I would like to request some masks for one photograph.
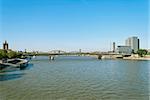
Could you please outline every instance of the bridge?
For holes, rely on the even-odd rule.
[[[111,53],[93,53],[79,52],[67,52],[69,53],[65,52],[61,52],[63,53],[57,52],[59,53],[49,53],[49,56],[53,56],[53,57],[57,55],[58,56],[85,56],[94,57],[100,59],[113,59],[127,57],[132,55],[130,54],[125,54]]]
[[[84,56],[95,57],[99,59],[103,58],[102,59],[104,58],[108,59],[123,58],[124,57],[131,56],[131,54],[121,54],[115,53],[101,52],[77,52],[79,51],[72,52],[68,52],[61,50],[51,50],[51,51],[44,53],[35,53],[37,54],[30,53],[30,56],[34,55],[39,56],[49,56],[53,58],[53,57],[58,56]]]

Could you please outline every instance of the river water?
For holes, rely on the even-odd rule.
[[[58,57],[53,61],[49,61],[47,56],[39,56],[32,60],[27,68],[23,70],[16,69],[12,69],[2,73],[0,73],[0,100],[149,100],[150,92],[149,94],[150,81],[149,83],[150,77],[150,61],[141,61],[119,60],[97,60],[96,58],[88,57],[68,57],[62,56]]]

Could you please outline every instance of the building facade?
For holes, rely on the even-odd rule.
[[[132,37],[128,38],[125,42],[126,46],[130,46],[134,53],[135,53],[139,50],[140,46],[140,42],[138,38],[139,37]]]
[[[131,54],[132,52],[131,46],[117,46],[117,48],[116,52],[120,54]]]

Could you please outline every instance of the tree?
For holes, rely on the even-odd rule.
[[[146,55],[148,52],[147,50],[143,49],[139,49],[137,52],[138,55],[142,57]]]
[[[7,54],[8,58],[16,58],[17,57],[17,53],[13,51],[9,51]]]
[[[7,51],[2,49],[0,49],[0,59],[7,58],[21,58],[21,56],[24,55],[20,52],[11,51]]]
[[[7,58],[7,51],[5,50],[0,50],[0,59],[5,58]]]

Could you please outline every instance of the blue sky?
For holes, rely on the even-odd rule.
[[[148,28],[149,6],[148,0],[0,0],[0,46],[4,40],[8,41],[11,49],[16,50],[22,50],[26,49],[31,51],[33,50],[48,51],[56,49],[59,49],[67,51],[73,51],[81,49],[87,51],[101,51],[110,50],[110,46],[113,41],[118,45],[124,45],[125,39],[131,36],[138,36],[141,41],[141,48],[150,48],[150,44],[148,44],[149,38]]]

